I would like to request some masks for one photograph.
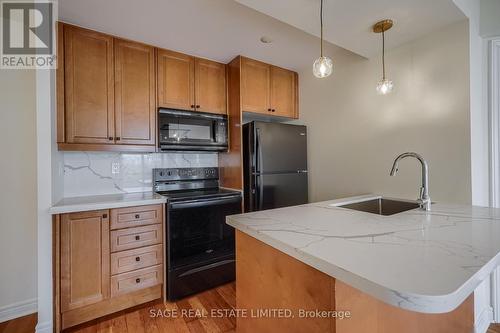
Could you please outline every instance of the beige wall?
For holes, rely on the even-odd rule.
[[[388,175],[392,162],[398,154],[407,151],[417,151],[426,158],[430,166],[430,194],[433,200],[450,202],[467,203],[471,202],[470,169],[470,149],[468,47],[468,23],[463,21],[387,52],[388,77],[396,84],[392,95],[382,96],[376,95],[375,86],[381,75],[381,65],[379,57],[367,60],[346,52],[336,55],[334,73],[331,77],[321,80],[314,78],[309,69],[300,72],[300,106],[302,122],[309,126],[308,145],[310,180],[310,200],[315,201],[367,193],[379,193],[391,196],[415,199],[420,185],[420,168],[416,160],[404,160],[400,165],[400,172],[395,178]]]
[[[36,147],[35,80],[35,70],[4,70],[0,69],[0,150],[1,154],[0,169],[0,268],[0,315],[5,314],[6,306],[34,302],[36,297],[36,248],[37,244],[36,235],[37,194],[36,181]]]

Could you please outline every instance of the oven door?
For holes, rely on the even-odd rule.
[[[167,232],[168,264],[169,270],[191,265],[214,262],[230,255],[234,255],[235,245],[234,229],[226,223],[226,216],[241,213],[241,196],[222,197],[209,199],[202,199],[169,203],[167,211]]]
[[[164,151],[171,150],[217,151],[226,151],[228,146],[227,133],[227,116],[203,113],[164,109],[160,109],[158,119],[159,139],[160,149]]]

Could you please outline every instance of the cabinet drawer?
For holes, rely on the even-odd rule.
[[[161,244],[157,245],[124,251],[111,254],[111,274],[113,275],[127,272],[143,268],[160,264],[163,262],[162,248]]]
[[[163,265],[158,265],[151,267],[142,269],[126,273],[115,275],[111,277],[111,295],[112,297],[132,292],[137,290],[142,289],[164,283],[163,282]]]
[[[110,226],[111,230],[116,229],[140,226],[145,225],[157,224],[162,223],[162,205],[148,205],[148,206],[126,207],[128,208],[112,209],[111,212],[111,222]]]
[[[142,227],[138,227],[111,231],[111,252],[115,252],[137,248],[162,243],[162,228],[161,224],[151,225]]]

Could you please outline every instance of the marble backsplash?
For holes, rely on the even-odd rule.
[[[218,167],[218,158],[216,153],[203,153],[199,154],[193,153],[111,153],[89,152],[63,152],[63,159],[64,197],[70,197],[105,194],[113,194],[152,191],[152,168],[201,167]]]

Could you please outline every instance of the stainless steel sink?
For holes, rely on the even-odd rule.
[[[371,213],[381,215],[387,216],[410,210],[414,209],[419,208],[419,204],[416,202],[384,198],[378,198],[374,199],[370,199],[363,201],[341,205],[337,205],[335,206],[349,209]]]

